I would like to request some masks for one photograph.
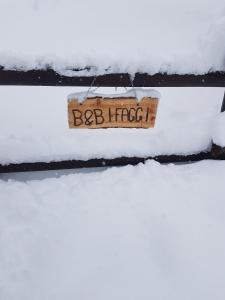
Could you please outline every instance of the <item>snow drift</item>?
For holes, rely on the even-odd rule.
[[[56,178],[23,182],[13,180],[5,181],[0,180],[0,298],[6,300],[49,300],[76,299],[113,300],[136,299],[203,300],[224,300],[225,296],[224,280],[225,276],[225,234],[224,217],[225,211],[224,190],[225,162],[205,161],[200,163],[181,166],[163,166],[155,162],[151,162],[134,167],[113,168],[106,171],[89,174],[73,174]]]
[[[87,66],[95,66],[93,73],[100,74],[107,72],[127,72],[132,73],[139,71],[151,73],[163,72],[174,73],[205,73],[209,71],[225,71],[225,56],[224,27],[225,5],[223,0],[214,1],[210,0],[156,0],[142,0],[138,1],[118,0],[111,1],[97,0],[76,1],[70,0],[1,0],[0,5],[1,18],[0,23],[1,44],[0,49],[0,65],[10,69],[20,69],[45,68],[49,66],[61,73],[68,75],[75,74],[70,69],[77,68],[83,68]],[[85,75],[88,71],[78,72]]]

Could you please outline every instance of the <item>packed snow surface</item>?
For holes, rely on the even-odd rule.
[[[114,129],[69,129],[67,114],[67,96],[72,92],[80,92],[84,88],[58,87],[0,87],[0,164],[31,162],[45,162],[75,159],[80,160],[86,160],[96,158],[114,158],[123,156],[132,157],[145,157],[161,155],[180,154],[186,155],[208,150],[211,145],[214,122],[220,112],[224,91],[220,88],[162,88],[158,89],[161,95],[159,102],[155,127],[148,129],[128,129],[124,128]],[[120,95],[125,89],[101,88],[98,93]]]
[[[225,112],[219,114],[215,120],[214,124],[213,137],[213,142],[217,145],[223,147],[225,147]]]
[[[65,176],[24,182],[15,180],[0,181],[0,300],[60,300],[64,299],[71,300],[91,299],[96,300],[152,299],[157,300],[165,299],[170,300],[225,300],[225,294],[225,209],[224,192],[225,162],[208,161],[187,165],[161,165],[155,162],[149,161],[144,165],[130,166],[109,169],[101,172],[88,174],[73,174]]]
[[[59,72],[70,76],[75,73],[70,69],[81,69],[87,66],[94,66],[91,72],[97,74],[102,74],[108,72],[128,72],[132,74],[137,71],[153,73],[159,72],[178,73],[203,73],[215,70],[225,70],[225,5],[224,0],[143,0],[136,1],[122,0],[107,1],[101,0],[87,0],[83,1],[65,0],[0,0],[0,7],[1,16],[0,25],[0,34],[1,38],[0,53],[0,65],[10,69],[20,69],[45,68],[50,66]],[[78,73],[86,75],[87,71],[82,71]]]
[[[137,88],[132,88],[123,93],[117,94],[119,93],[116,93],[116,97],[119,98],[127,97],[131,97],[135,98],[139,101],[145,97],[155,98],[160,99],[161,96],[159,92],[155,90],[151,89]],[[68,101],[75,99],[76,99],[80,102],[83,102],[85,99],[95,97],[109,98],[113,98],[115,97],[115,93],[111,94],[104,94],[93,91],[93,92],[88,90],[84,92],[81,92],[73,93],[67,96]]]

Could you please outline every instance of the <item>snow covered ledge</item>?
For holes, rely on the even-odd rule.
[[[221,159],[225,159],[225,111],[219,114],[215,121],[212,139],[213,141],[212,151],[212,155],[214,158]]]
[[[75,99],[78,100],[79,103],[83,103],[87,98],[93,98],[98,97],[107,99],[114,98],[135,98],[139,101],[140,101],[145,97],[161,99],[161,93],[153,89],[152,89],[132,88],[123,93],[117,94],[104,94],[92,91],[78,92],[70,94],[67,98],[68,102]]]

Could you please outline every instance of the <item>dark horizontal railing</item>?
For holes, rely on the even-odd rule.
[[[225,87],[225,72],[210,72],[204,75],[186,74],[182,75],[176,74],[159,73],[152,75],[145,73],[137,73],[132,77],[127,73],[114,73],[101,75],[87,75],[90,71],[86,70],[87,76],[80,76],[78,71],[74,71],[75,76],[66,76],[58,73],[52,69],[23,71],[21,70],[7,70],[3,68],[0,68],[0,85],[21,85],[44,86],[90,86],[92,85],[104,87],[132,87],[130,86],[139,87]]]
[[[141,158],[143,157],[120,157],[112,159],[92,159],[85,161],[81,160],[77,160],[57,161],[45,163],[46,162],[22,163],[18,164],[0,165],[0,173],[18,172],[31,171],[40,171],[65,169],[82,168],[100,167],[115,166],[123,166],[128,164],[135,165],[139,163],[143,163],[149,159],[153,159],[161,163],[186,162],[203,160],[204,159],[208,159],[212,158],[211,153],[209,152],[203,152],[199,153],[185,156],[179,155],[164,155],[153,157]]]

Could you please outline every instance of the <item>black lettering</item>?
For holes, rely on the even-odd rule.
[[[94,109],[95,118],[96,124],[97,125],[103,124],[104,122],[104,118],[102,114],[102,110],[100,109]]]
[[[138,113],[139,111],[143,112],[143,111],[142,107],[138,107],[136,110],[136,122],[138,122],[142,121],[143,118],[140,114],[138,117]]]
[[[146,118],[146,122],[148,122],[149,112],[149,107],[147,107]]]
[[[129,121],[130,122],[136,121],[134,120],[136,119],[135,112],[135,108],[130,108],[128,117]],[[131,113],[133,110],[134,114],[132,115]]]
[[[110,124],[112,121],[112,117],[111,108],[109,108],[109,120]]]
[[[85,121],[85,125],[89,126],[92,125],[93,121],[89,120],[91,119],[93,115],[93,111],[88,109],[88,111],[87,109],[84,113]]]
[[[118,121],[118,117],[119,115],[118,111],[123,109],[121,108],[116,108],[115,119],[116,123]]]
[[[128,109],[126,108],[122,108],[121,122],[122,121],[123,123],[124,119],[125,116],[126,118],[125,122],[126,121],[129,121],[128,114],[129,116]]]
[[[83,124],[82,116],[82,112],[81,111],[77,109],[73,109],[72,112],[73,112],[74,120],[74,126],[79,126]]]

